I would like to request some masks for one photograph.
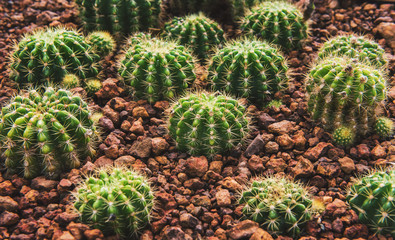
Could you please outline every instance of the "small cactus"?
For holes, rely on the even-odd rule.
[[[249,131],[249,120],[246,116],[246,108],[233,98],[217,94],[202,92],[197,93],[191,93],[175,102],[171,109],[168,126],[170,134],[176,142],[177,148],[181,151],[188,152],[192,155],[203,155],[211,158],[217,154],[226,153],[237,145],[241,145],[247,138]]]
[[[394,129],[394,124],[392,120],[388,118],[384,117],[381,117],[376,120],[374,127],[375,132],[381,137],[383,138],[387,138],[393,135]]]
[[[214,90],[224,91],[240,97],[245,97],[256,103],[264,103],[269,99],[277,92],[287,87],[288,79],[287,73],[288,69],[286,60],[277,49],[264,42],[253,39],[240,39],[242,40],[228,42],[223,48],[217,50],[209,64],[209,76]]]
[[[43,174],[51,178],[58,178],[60,174],[67,170],[79,167],[87,156],[93,156],[95,152],[93,148],[94,140],[98,137],[95,125],[90,117],[90,111],[86,103],[79,97],[66,90],[61,89],[57,90],[49,86],[42,95],[37,90],[31,90],[25,95],[19,95],[13,98],[8,105],[2,108],[0,116],[0,150],[4,155],[5,161],[5,165],[9,173],[22,173],[25,178],[33,178]]]
[[[197,15],[191,15],[184,17],[176,17],[171,21],[165,25],[163,34],[162,35],[171,39],[178,40],[178,43],[185,46],[189,46],[193,50],[195,55],[202,61],[208,58],[208,55],[213,46],[218,45],[225,41],[224,32],[221,28],[218,23],[206,17],[201,13]]]
[[[82,222],[100,230],[107,235],[115,234],[124,239],[134,239],[135,235],[146,225],[149,223],[152,209],[154,204],[154,195],[149,182],[145,177],[125,168],[119,167],[102,168],[90,176],[77,187],[74,193],[75,202],[74,207],[79,214]]]
[[[87,91],[88,96],[92,96],[102,88],[102,84],[100,80],[96,79],[88,79],[85,86],[86,93]]]
[[[315,211],[313,207],[313,202],[308,191],[300,183],[294,182],[282,177],[273,176],[270,176],[257,179],[241,193],[239,204],[245,204],[242,210],[244,216],[258,223],[266,230],[273,234],[287,234],[295,237],[300,234],[307,221],[311,219]]]
[[[110,33],[103,31],[97,31],[90,33],[87,37],[87,41],[92,47],[94,52],[100,56],[102,58],[103,58],[111,54],[115,49],[116,45],[115,41],[111,35]]]
[[[66,88],[74,88],[80,86],[80,81],[79,77],[74,74],[66,74],[63,78],[61,85]]]
[[[307,24],[303,18],[303,15],[297,7],[286,1],[266,1],[252,9],[251,13],[247,14],[241,22],[241,29],[247,34],[257,36],[274,44],[276,44],[282,47],[286,50],[290,50],[296,47],[301,47],[308,36],[307,30],[308,28]]]
[[[358,215],[361,223],[365,224],[376,234],[390,234],[395,238],[395,184],[395,169],[391,168],[386,170],[380,170],[372,172],[360,178],[348,189],[347,200],[351,207]]]
[[[342,127],[337,128],[333,133],[333,139],[336,144],[345,147],[347,147],[353,144],[355,139],[355,134],[353,129],[348,127],[340,126]]]

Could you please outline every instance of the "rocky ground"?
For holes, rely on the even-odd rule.
[[[72,212],[69,193],[81,179],[81,175],[106,164],[127,165],[146,173],[157,190],[157,209],[151,225],[142,232],[139,239],[273,239],[254,222],[242,219],[241,208],[237,203],[237,193],[251,177],[268,173],[279,173],[293,176],[311,186],[311,192],[326,204],[325,212],[311,221],[300,239],[306,240],[323,239],[360,239],[381,240],[393,238],[382,236],[374,236],[365,225],[358,223],[358,216],[345,203],[345,189],[355,175],[363,173],[376,166],[384,166],[395,161],[395,140],[382,141],[376,135],[365,139],[354,147],[346,150],[332,145],[330,135],[308,119],[303,88],[303,77],[322,42],[331,36],[345,32],[363,33],[375,38],[388,52],[390,60],[389,72],[390,94],[386,110],[388,116],[395,118],[395,55],[395,4],[362,3],[353,1],[316,0],[316,10],[312,17],[311,41],[301,50],[288,53],[289,63],[293,70],[293,77],[289,89],[278,97],[284,104],[280,107],[261,110],[254,106],[248,107],[257,127],[246,150],[235,150],[228,156],[217,156],[212,162],[203,157],[191,157],[176,151],[173,143],[167,134],[164,120],[164,111],[169,105],[167,101],[158,102],[152,106],[143,101],[131,101],[120,82],[115,77],[113,59],[109,59],[103,74],[103,87],[91,101],[91,105],[106,115],[100,121],[103,139],[100,145],[98,158],[87,162],[81,169],[65,174],[59,182],[41,177],[28,181],[16,176],[0,176],[0,239],[104,239],[102,233],[78,222],[78,215]],[[77,24],[77,13],[68,0],[20,0],[4,0],[0,5],[0,104],[4,103],[16,91],[16,86],[9,81],[6,62],[7,54],[12,48],[12,43],[24,33],[44,25],[56,26],[62,24],[73,26]],[[280,235],[279,240],[292,239]]]

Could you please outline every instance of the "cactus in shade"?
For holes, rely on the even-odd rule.
[[[376,120],[374,127],[375,132],[381,137],[385,138],[389,137],[393,135],[394,128],[394,124],[392,120],[388,118],[384,117],[381,117]]]
[[[74,30],[69,30],[62,28],[48,28],[43,30],[39,30],[31,34],[25,36],[14,46],[14,50],[10,56],[11,79],[23,85],[28,84],[38,85],[50,82],[60,82],[67,73],[72,73],[83,79],[97,76],[100,69],[98,64],[99,56],[92,51],[92,47],[86,41],[84,37]]]
[[[26,178],[33,178],[42,174],[52,178],[57,178],[60,174],[66,170],[79,167],[86,157],[94,155],[95,151],[93,148],[95,141],[98,137],[95,125],[90,118],[90,111],[86,103],[79,97],[66,90],[61,89],[57,90],[51,87],[47,87],[42,95],[37,90],[31,90],[24,95],[20,95],[13,98],[9,104],[2,108],[0,116],[0,149],[4,156],[5,160],[5,165],[9,173],[14,174],[14,173],[21,174]]]
[[[124,55],[120,60],[118,69],[121,76],[132,88],[132,95],[140,99],[145,99],[152,103],[158,100],[165,99],[171,99],[188,88],[195,79],[194,68],[195,60],[186,48],[171,41],[165,41],[155,38],[149,39],[149,35],[143,35],[139,34],[129,39],[130,44],[127,48]]]
[[[357,137],[365,136],[374,124],[380,106],[387,95],[386,82],[383,72],[369,65],[347,57],[341,58],[336,57],[319,61],[311,70],[306,80],[306,89],[308,97],[308,108],[314,120],[320,120],[327,130],[333,130],[343,125],[352,127]]]
[[[83,23],[83,26],[88,32],[96,30],[103,30],[112,33],[123,34],[127,34],[140,31],[146,31],[150,28],[158,25],[159,16],[161,9],[161,0],[114,0],[110,1],[106,0],[76,0],[80,10],[80,17]]]
[[[246,108],[235,99],[227,96],[211,93],[200,92],[189,94],[175,102],[171,109],[168,126],[170,134],[176,142],[177,147],[180,151],[187,152],[193,155],[203,155],[211,158],[216,154],[226,153],[234,147],[243,143],[247,137],[249,132],[249,120],[246,116]]]
[[[191,15],[184,17],[176,17],[171,21],[165,25],[163,34],[162,35],[178,41],[178,43],[185,46],[189,46],[196,56],[202,61],[207,59],[209,53],[213,46],[218,45],[225,41],[224,32],[221,28],[218,23],[206,17],[201,13],[197,15]]]
[[[242,192],[239,201],[240,204],[245,204],[242,210],[245,217],[258,223],[266,230],[273,234],[287,234],[295,237],[301,232],[306,222],[310,220],[315,212],[313,206],[313,202],[310,198],[309,192],[299,183],[291,181],[285,178],[274,176],[269,176],[257,179],[248,187]]]
[[[150,221],[150,217],[154,202],[154,195],[147,178],[126,168],[120,167],[111,168],[104,168],[98,169],[96,173],[90,176],[77,187],[74,193],[75,200],[74,207],[79,214],[82,222],[100,230],[106,235],[111,235],[115,234],[124,239],[132,239]]]
[[[380,47],[380,45],[374,41],[366,38],[362,36],[350,35],[340,35],[328,40],[321,48],[318,53],[320,58],[324,58],[329,55],[336,56],[341,56],[345,55],[352,58],[356,58],[363,62],[369,62],[373,65],[380,67],[385,66],[387,62],[384,49]]]
[[[352,145],[355,139],[355,134],[353,129],[348,127],[342,126],[338,128],[333,132],[333,139],[335,143],[341,146],[346,147]]]
[[[88,95],[88,96],[92,96],[102,88],[102,84],[100,80],[96,79],[90,79],[86,81],[85,88],[84,88],[86,91]]]
[[[66,88],[74,88],[79,86],[80,85],[80,81],[79,77],[74,74],[66,74],[63,78],[61,85]]]
[[[366,224],[371,230],[377,234],[389,234],[395,237],[395,169],[391,168],[386,170],[380,170],[372,172],[360,178],[348,189],[347,200],[351,207],[358,215],[361,223]]]
[[[297,7],[286,1],[268,1],[261,4],[252,9],[251,13],[247,14],[241,21],[241,29],[247,34],[257,36],[272,43],[280,46],[287,50],[297,47],[298,48],[302,46],[305,39],[307,39],[308,35],[307,31],[308,27],[303,17],[303,15]]]
[[[288,69],[286,60],[278,50],[267,43],[252,39],[240,39],[242,40],[229,42],[221,49],[217,49],[209,64],[209,77],[214,90],[218,90],[225,91],[240,97],[245,97],[255,102],[261,103],[271,97],[277,92],[283,89],[287,86],[288,79],[287,74]]]
[[[115,41],[111,35],[110,33],[103,31],[97,31],[90,33],[87,37],[87,42],[92,45],[93,51],[97,54],[102,58],[106,57],[107,56],[115,50],[116,45]]]

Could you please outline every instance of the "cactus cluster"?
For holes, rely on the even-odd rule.
[[[300,232],[305,223],[311,219],[314,212],[313,207],[313,203],[307,190],[299,183],[288,180],[288,179],[276,176],[269,176],[255,180],[251,185],[242,192],[239,201],[240,204],[245,204],[242,210],[244,216],[260,224],[266,230],[273,234],[287,234],[293,236],[297,236]]]
[[[386,138],[392,136],[394,131],[394,124],[392,120],[388,118],[384,117],[381,117],[377,119],[375,124],[374,127],[375,132],[381,137]]]
[[[42,95],[37,90],[30,90],[26,95],[19,95],[13,98],[10,103],[1,109],[0,120],[0,149],[5,158],[5,165],[9,173],[23,174],[24,178],[33,178],[42,174],[52,178],[57,178],[65,170],[79,167],[86,157],[94,155],[95,151],[93,148],[94,140],[97,139],[97,133],[95,125],[90,118],[90,111],[86,103],[79,97],[73,96],[71,92],[61,89],[57,90],[49,86]]]
[[[80,215],[81,221],[103,231],[107,235],[115,234],[122,238],[131,239],[140,230],[150,221],[151,212],[154,204],[154,196],[149,183],[145,177],[125,168],[115,167],[116,168],[98,169],[96,173],[89,177],[77,187],[74,194],[75,200],[74,206],[76,210]]]
[[[74,88],[80,86],[80,81],[79,77],[74,74],[66,74],[63,78],[61,84],[62,87],[67,88]]]
[[[344,147],[348,147],[354,143],[355,138],[355,134],[354,129],[345,126],[341,126],[334,130],[333,134],[333,140],[336,144]]]
[[[121,76],[132,88],[132,95],[140,99],[146,99],[151,103],[163,99],[170,99],[181,93],[188,88],[195,79],[194,69],[195,59],[184,46],[179,45],[175,42],[162,40],[154,38],[150,39],[148,35],[139,34],[129,39],[130,45],[126,48],[124,56],[120,60],[118,69]]]
[[[358,215],[361,222],[369,226],[371,230],[378,234],[391,234],[393,238],[395,235],[395,169],[390,169],[386,170],[381,170],[373,172],[357,180],[350,188],[347,195],[347,200],[352,208],[355,210]]]
[[[203,155],[211,158],[215,155],[227,152],[245,140],[249,133],[249,120],[246,116],[246,108],[235,99],[222,95],[211,93],[200,92],[189,94],[179,99],[172,107],[169,119],[169,134],[175,139],[177,147],[179,150],[188,152],[193,155]]]
[[[94,52],[100,56],[102,58],[106,57],[114,51],[116,46],[115,40],[113,38],[110,33],[103,31],[97,31],[90,33],[87,37],[87,41],[92,47]]]
[[[90,79],[86,81],[85,86],[84,88],[88,96],[92,96],[102,88],[102,84],[100,80],[98,79]]]
[[[261,103],[271,97],[277,92],[286,87],[288,82],[287,71],[288,69],[286,60],[277,49],[264,42],[253,39],[249,39],[245,38],[238,41],[233,41],[229,42],[221,49],[217,50],[209,64],[209,76],[214,90],[219,90],[227,92],[240,97],[245,97],[256,103]]]

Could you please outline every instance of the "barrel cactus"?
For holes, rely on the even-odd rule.
[[[361,222],[369,227],[375,234],[389,234],[395,237],[395,184],[395,169],[391,168],[386,170],[380,170],[372,172],[360,178],[348,189],[347,200],[351,207],[358,215]]]
[[[118,69],[121,76],[132,88],[132,95],[140,99],[145,99],[152,103],[158,100],[166,99],[170,99],[181,93],[190,86],[196,77],[194,72],[195,66],[195,60],[186,48],[171,41],[165,41],[155,38],[149,39],[149,36],[139,34],[138,36],[134,36],[128,41],[132,44],[127,47],[124,55],[120,60]]]
[[[376,120],[374,127],[375,132],[381,137],[386,138],[392,136],[394,131],[394,124],[392,120],[388,118],[384,117],[381,117]]]
[[[62,83],[61,81],[61,86],[65,88],[74,88],[80,86],[80,81],[79,77],[74,74],[66,74],[63,78]]]
[[[135,235],[146,225],[149,223],[152,209],[154,204],[154,195],[149,182],[145,177],[125,168],[120,167],[103,168],[99,169],[80,184],[76,189],[74,193],[75,202],[74,203],[75,210],[79,213],[82,222],[100,230],[107,235],[111,235],[115,234],[124,239],[135,239]]]
[[[52,178],[58,178],[60,174],[67,170],[79,167],[86,157],[95,155],[94,144],[98,136],[95,125],[90,118],[90,111],[86,103],[79,97],[66,90],[61,89],[57,90],[51,87],[47,87],[42,95],[37,90],[31,90],[24,95],[19,95],[13,98],[9,104],[2,108],[0,116],[0,149],[4,156],[5,160],[5,166],[10,174],[22,173],[25,178],[33,178],[42,174]]]
[[[336,144],[345,147],[347,147],[353,144],[355,139],[355,133],[353,128],[346,127],[344,126],[340,126],[339,128],[335,129],[335,131],[333,133],[333,139]]]
[[[63,28],[49,28],[37,31],[26,35],[15,45],[10,57],[10,63],[11,73],[10,78],[20,84],[25,85],[27,84],[36,85],[44,84],[50,82],[60,82],[67,73],[72,73],[83,79],[97,76],[100,69],[98,62],[100,60],[99,56],[92,51],[92,46],[86,42],[85,37],[74,30],[70,30]]]
[[[217,49],[209,64],[209,78],[214,90],[218,90],[225,91],[240,97],[245,97],[254,102],[263,103],[270,99],[273,95],[287,86],[288,80],[287,72],[288,70],[286,59],[278,50],[267,43],[253,39],[249,39],[245,38],[237,41],[228,42],[223,48]]]
[[[240,204],[245,204],[242,210],[245,217],[258,223],[266,230],[273,234],[290,235],[294,237],[298,235],[302,230],[306,222],[310,220],[315,212],[313,206],[313,202],[307,189],[297,182],[294,182],[282,177],[272,176],[269,176],[257,179],[252,182],[251,186],[247,187],[241,194],[239,201]]]
[[[257,36],[274,44],[276,44],[282,47],[286,50],[290,50],[296,47],[301,47],[308,36],[308,26],[300,10],[294,5],[286,1],[267,1],[253,8],[251,12],[244,17],[241,22],[241,29],[247,34]]]
[[[177,148],[181,151],[190,153],[192,155],[203,155],[211,158],[217,154],[226,153],[237,145],[241,145],[247,138],[249,131],[249,120],[246,116],[246,108],[234,98],[214,93],[199,92],[188,94],[175,102],[171,109],[168,126],[170,134],[176,142]]]
[[[90,79],[86,81],[85,88],[84,88],[86,91],[88,95],[88,96],[92,96],[102,88],[102,84],[100,80],[98,79]]]
[[[95,53],[96,53],[102,58],[106,57],[114,51],[116,46],[115,40],[113,38],[110,33],[103,31],[97,31],[90,33],[87,37],[87,41],[92,47]]]

